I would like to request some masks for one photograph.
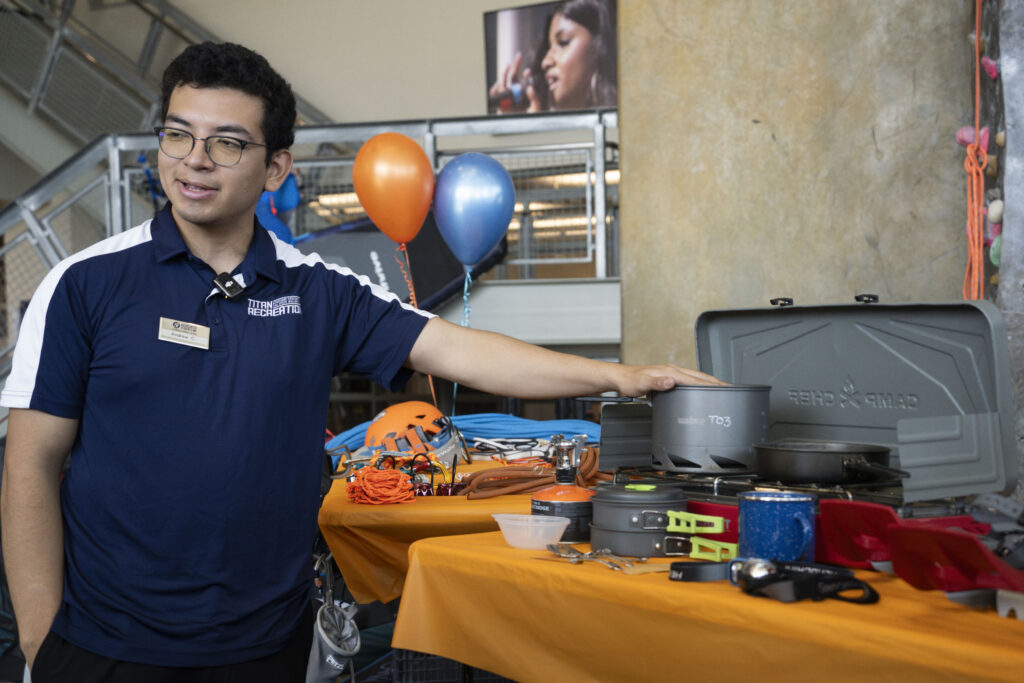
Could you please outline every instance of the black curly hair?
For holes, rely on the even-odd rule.
[[[266,144],[266,164],[270,163],[273,153],[290,147],[293,143],[296,112],[294,95],[288,82],[274,70],[263,56],[243,46],[231,43],[206,42],[189,46],[168,65],[163,74],[161,90],[162,104],[161,121],[166,117],[171,95],[176,87],[186,85],[198,88],[231,88],[262,99],[264,106],[261,128]]]

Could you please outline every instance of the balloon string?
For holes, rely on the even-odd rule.
[[[414,286],[411,274],[411,263],[405,243],[401,243],[396,248],[394,256],[395,260],[399,267],[408,289],[411,303],[413,307],[418,307]],[[399,255],[399,251],[404,256],[404,260]]]
[[[411,274],[411,262],[409,258],[409,254],[405,243],[402,243],[397,246],[394,257],[401,271],[409,292],[411,306],[418,308],[413,280]],[[437,408],[438,404],[432,375],[427,374],[428,382],[434,407]],[[399,257],[399,251],[404,255],[404,262]]]
[[[463,297],[463,311],[461,323],[463,327],[469,327],[470,312],[471,308],[469,302],[469,296],[472,286],[472,280],[470,268],[466,267],[465,273]],[[457,382],[453,384],[452,416],[455,417],[455,407],[458,384]]]
[[[463,327],[469,327],[469,321],[471,308],[469,302],[469,296],[472,286],[472,279],[470,270],[467,266],[465,273],[463,297],[463,310],[462,321],[461,323]]]

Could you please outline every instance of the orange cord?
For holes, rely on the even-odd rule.
[[[984,297],[984,256],[983,252],[984,208],[984,170],[987,164],[987,154],[980,144],[980,68],[981,20],[982,0],[976,0],[974,53],[975,79],[975,99],[974,142],[968,146],[964,166],[967,176],[967,221],[968,257],[963,286],[963,299],[968,300],[978,300]]]
[[[355,471],[352,481],[347,483],[347,492],[349,499],[356,503],[369,504],[386,504],[412,502],[415,498],[410,477],[399,470],[393,469],[377,469],[376,467],[368,466]]]
[[[405,242],[397,246],[394,258],[398,264],[408,288],[410,296],[410,302],[414,307],[418,308],[413,280],[411,274],[411,263]],[[427,377],[434,406],[437,408],[438,404],[432,375],[428,374]],[[399,251],[404,255],[404,263],[399,257]]]

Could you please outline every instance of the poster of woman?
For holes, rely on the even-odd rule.
[[[565,0],[489,12],[484,15],[489,114],[520,113],[617,107],[616,0]]]

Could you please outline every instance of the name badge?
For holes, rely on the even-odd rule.
[[[210,331],[209,327],[192,323],[183,322],[161,317],[159,323],[158,339],[205,350],[209,350],[209,343]]]

